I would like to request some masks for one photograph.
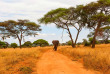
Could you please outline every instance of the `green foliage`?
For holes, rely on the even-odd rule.
[[[48,46],[49,44],[46,40],[40,39],[37,40],[32,43],[37,46],[38,46],[38,45],[43,47],[44,46]]]
[[[0,42],[0,48],[6,48],[6,43],[1,41]]]
[[[110,26],[107,26],[100,29],[107,30],[105,29],[110,29]]]
[[[15,48],[14,49],[18,47],[19,46],[15,43],[11,43],[11,47]]]
[[[68,45],[72,45],[72,44],[71,40],[70,40],[65,43]]]
[[[104,15],[106,14],[100,13],[99,14],[93,15],[91,18],[91,20],[94,20],[98,22],[100,18],[100,21],[104,22],[108,20],[108,16]]]
[[[23,46],[24,47],[31,47],[32,45],[33,44],[29,41],[28,41],[24,43]]]
[[[93,37],[89,38],[90,45],[91,43],[92,45],[93,39]],[[95,44],[99,44],[100,43],[96,40]]]
[[[22,67],[18,69],[24,74],[31,74],[32,73],[32,69],[29,67]]]
[[[84,7],[84,10],[86,14],[86,18],[87,28],[92,29],[94,29],[95,33],[94,31],[95,34],[92,36],[94,37],[93,41],[92,48],[95,48],[95,40],[98,35],[98,33],[101,27],[106,26],[110,24],[109,19],[110,19],[109,14],[110,16],[109,12],[110,8],[110,0],[100,0],[96,2],[92,2],[88,4]]]
[[[90,39],[89,37],[89,41],[92,45],[93,40],[92,36]]]
[[[106,44],[110,43],[110,40],[106,40],[105,43]]]
[[[109,6],[110,4],[110,0],[99,0],[97,1],[101,4],[105,4],[103,5]]]
[[[68,9],[64,8],[57,8],[59,9],[52,10],[48,12],[48,13],[44,15],[44,17],[38,20],[40,23],[41,23],[47,24],[52,23],[60,21],[57,19],[62,18],[64,18],[65,15],[67,15]]]
[[[91,45],[90,42],[89,42],[85,39],[83,39],[83,42],[84,46],[90,46]]]

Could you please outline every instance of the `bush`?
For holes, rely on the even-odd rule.
[[[33,42],[33,44],[37,46],[48,46],[49,44],[46,40],[40,39]]]
[[[85,46],[89,46],[92,45],[88,42],[87,42],[83,45]]]
[[[73,45],[72,44],[71,40],[70,40],[66,42],[68,46],[69,45]]]
[[[6,46],[5,42],[0,41],[0,48],[6,48]]]
[[[92,45],[93,39],[93,37],[89,38],[90,45],[91,43]],[[95,44],[99,44],[100,43],[96,40]]]
[[[31,47],[32,45],[33,44],[29,41],[28,41],[24,43],[23,46],[24,47]]]
[[[106,44],[110,43],[110,40],[106,40],[105,43]]]
[[[11,47],[15,48],[14,49],[18,47],[19,46],[15,43],[11,43]]]
[[[84,46],[90,46],[92,44],[89,42],[85,39],[83,39],[83,42]]]

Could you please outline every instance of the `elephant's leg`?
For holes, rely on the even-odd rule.
[[[55,46],[55,51],[57,51],[57,46]]]

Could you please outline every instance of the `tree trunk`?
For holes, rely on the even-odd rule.
[[[75,45],[71,36],[70,36],[72,43],[72,47],[75,48]]]
[[[72,47],[75,48],[75,45],[73,41],[71,33],[67,24],[66,24],[69,35],[70,38],[72,42]]]
[[[80,31],[78,31],[75,42],[75,46],[76,45],[77,41]]]
[[[20,50],[22,48],[21,45],[21,40],[19,39]]]
[[[95,48],[96,37],[101,25],[101,22],[99,22],[97,27],[95,31],[94,38],[93,36],[92,48]]]
[[[19,41],[20,49],[23,47],[21,47],[21,43],[22,37],[20,40],[20,37],[16,34],[17,37]]]

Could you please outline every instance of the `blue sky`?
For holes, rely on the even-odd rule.
[[[84,4],[84,5],[91,2],[98,1],[96,0],[0,0],[0,21],[5,21],[11,19],[11,20],[24,19],[29,19],[31,21],[38,23],[37,20],[40,18],[49,11],[53,9],[60,8],[58,7],[67,8],[72,6],[75,7],[77,5]],[[42,29],[42,32],[39,32],[39,35],[35,37],[31,36],[33,37],[28,36],[30,37],[25,37],[25,41],[30,41],[32,42],[38,39],[44,39],[50,42],[48,43],[51,43],[53,39],[54,40],[58,40],[61,42],[59,43],[65,42],[71,39],[69,38],[67,32],[66,34],[66,30],[64,31],[63,40],[61,39],[63,30],[61,29],[57,29],[54,24],[48,24],[47,26],[43,24],[40,24]],[[80,42],[83,40],[81,39],[87,38],[87,34],[89,33],[89,30],[85,29],[83,29],[80,34],[79,37],[78,42]],[[17,39],[9,38],[4,41],[6,41],[10,43],[16,42],[17,44],[18,42],[18,40]],[[74,40],[77,32],[74,28],[71,28],[72,36],[73,34],[73,38]]]

